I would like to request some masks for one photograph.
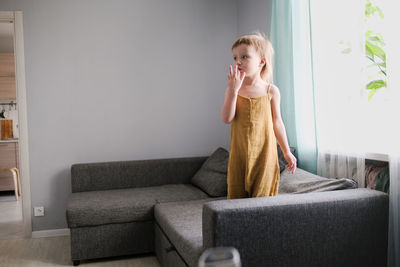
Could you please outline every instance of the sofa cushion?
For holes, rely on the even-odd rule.
[[[215,197],[222,197],[227,195],[227,169],[229,157],[229,152],[220,146],[219,148],[210,155],[208,159],[204,162],[202,166],[196,173],[193,177],[191,181],[193,184],[197,186],[204,191],[210,196]]]
[[[350,189],[357,188],[357,183],[351,179],[345,178],[335,179],[337,178],[328,178],[313,174],[302,169],[297,168],[294,174],[293,174],[286,169],[281,173],[280,178],[279,185],[278,194],[297,193],[303,193],[316,192],[337,190],[346,189]]]
[[[207,202],[223,199],[226,199],[226,197],[220,198],[212,198],[183,202],[160,203],[155,206],[154,214],[156,221],[160,228],[166,235],[181,256],[189,266],[197,266],[197,261],[203,250],[202,223],[202,212],[203,204]]]
[[[285,168],[285,166],[287,163],[286,158],[285,160],[284,155],[279,145],[277,145],[278,155],[278,160],[281,174],[282,172]],[[297,150],[293,147],[290,147],[290,150],[293,155],[295,154],[295,150]]]
[[[189,184],[170,184],[161,186],[121,189],[72,193],[69,199],[66,212],[68,225],[70,228],[86,226],[100,225],[114,223],[122,223],[136,221],[144,221],[153,219],[153,209],[155,204],[172,201],[183,201],[208,198],[206,194],[194,186]]]

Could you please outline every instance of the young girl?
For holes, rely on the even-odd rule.
[[[228,87],[225,93],[225,99],[221,114],[222,120],[226,123],[231,123],[231,137],[227,179],[228,187],[228,199],[251,197],[273,196],[278,194],[279,180],[280,176],[276,140],[277,140],[287,162],[286,166],[293,174],[296,168],[296,159],[290,151],[283,122],[280,113],[280,93],[277,87],[272,84],[273,70],[273,48],[268,39],[258,32],[254,34],[242,36],[232,46],[233,59],[235,64],[233,70],[230,64],[228,79]]]

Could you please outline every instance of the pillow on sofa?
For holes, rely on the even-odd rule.
[[[192,178],[191,182],[209,195],[213,197],[221,197],[227,195],[227,169],[229,157],[229,152],[220,146],[217,150],[212,153],[204,163],[197,173]]]
[[[328,178],[313,174],[302,169],[297,168],[294,174],[293,174],[286,169],[281,173],[280,178],[278,190],[278,194],[284,194],[293,193],[291,194],[327,191],[357,188],[357,182],[351,179],[345,178],[335,179],[337,178]]]
[[[279,145],[277,145],[278,154],[278,158],[280,170],[281,174],[282,172],[285,168],[285,166],[287,163],[287,162],[284,157],[283,153]],[[295,150],[297,150],[293,147],[290,147],[290,150],[293,155],[295,154]]]

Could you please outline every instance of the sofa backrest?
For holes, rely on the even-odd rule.
[[[189,183],[193,175],[197,172],[208,157],[188,157],[184,158],[153,159],[145,160],[121,161],[112,162],[90,163],[73,164],[71,167],[71,177],[72,193],[78,192],[103,190],[152,186],[167,184]]]

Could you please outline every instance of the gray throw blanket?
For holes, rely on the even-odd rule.
[[[338,178],[340,179],[322,177],[306,171],[302,169],[297,168],[294,174],[293,174],[286,169],[280,174],[280,178],[278,194],[290,194],[316,192],[337,190],[357,188],[357,182],[351,179],[345,178]]]

